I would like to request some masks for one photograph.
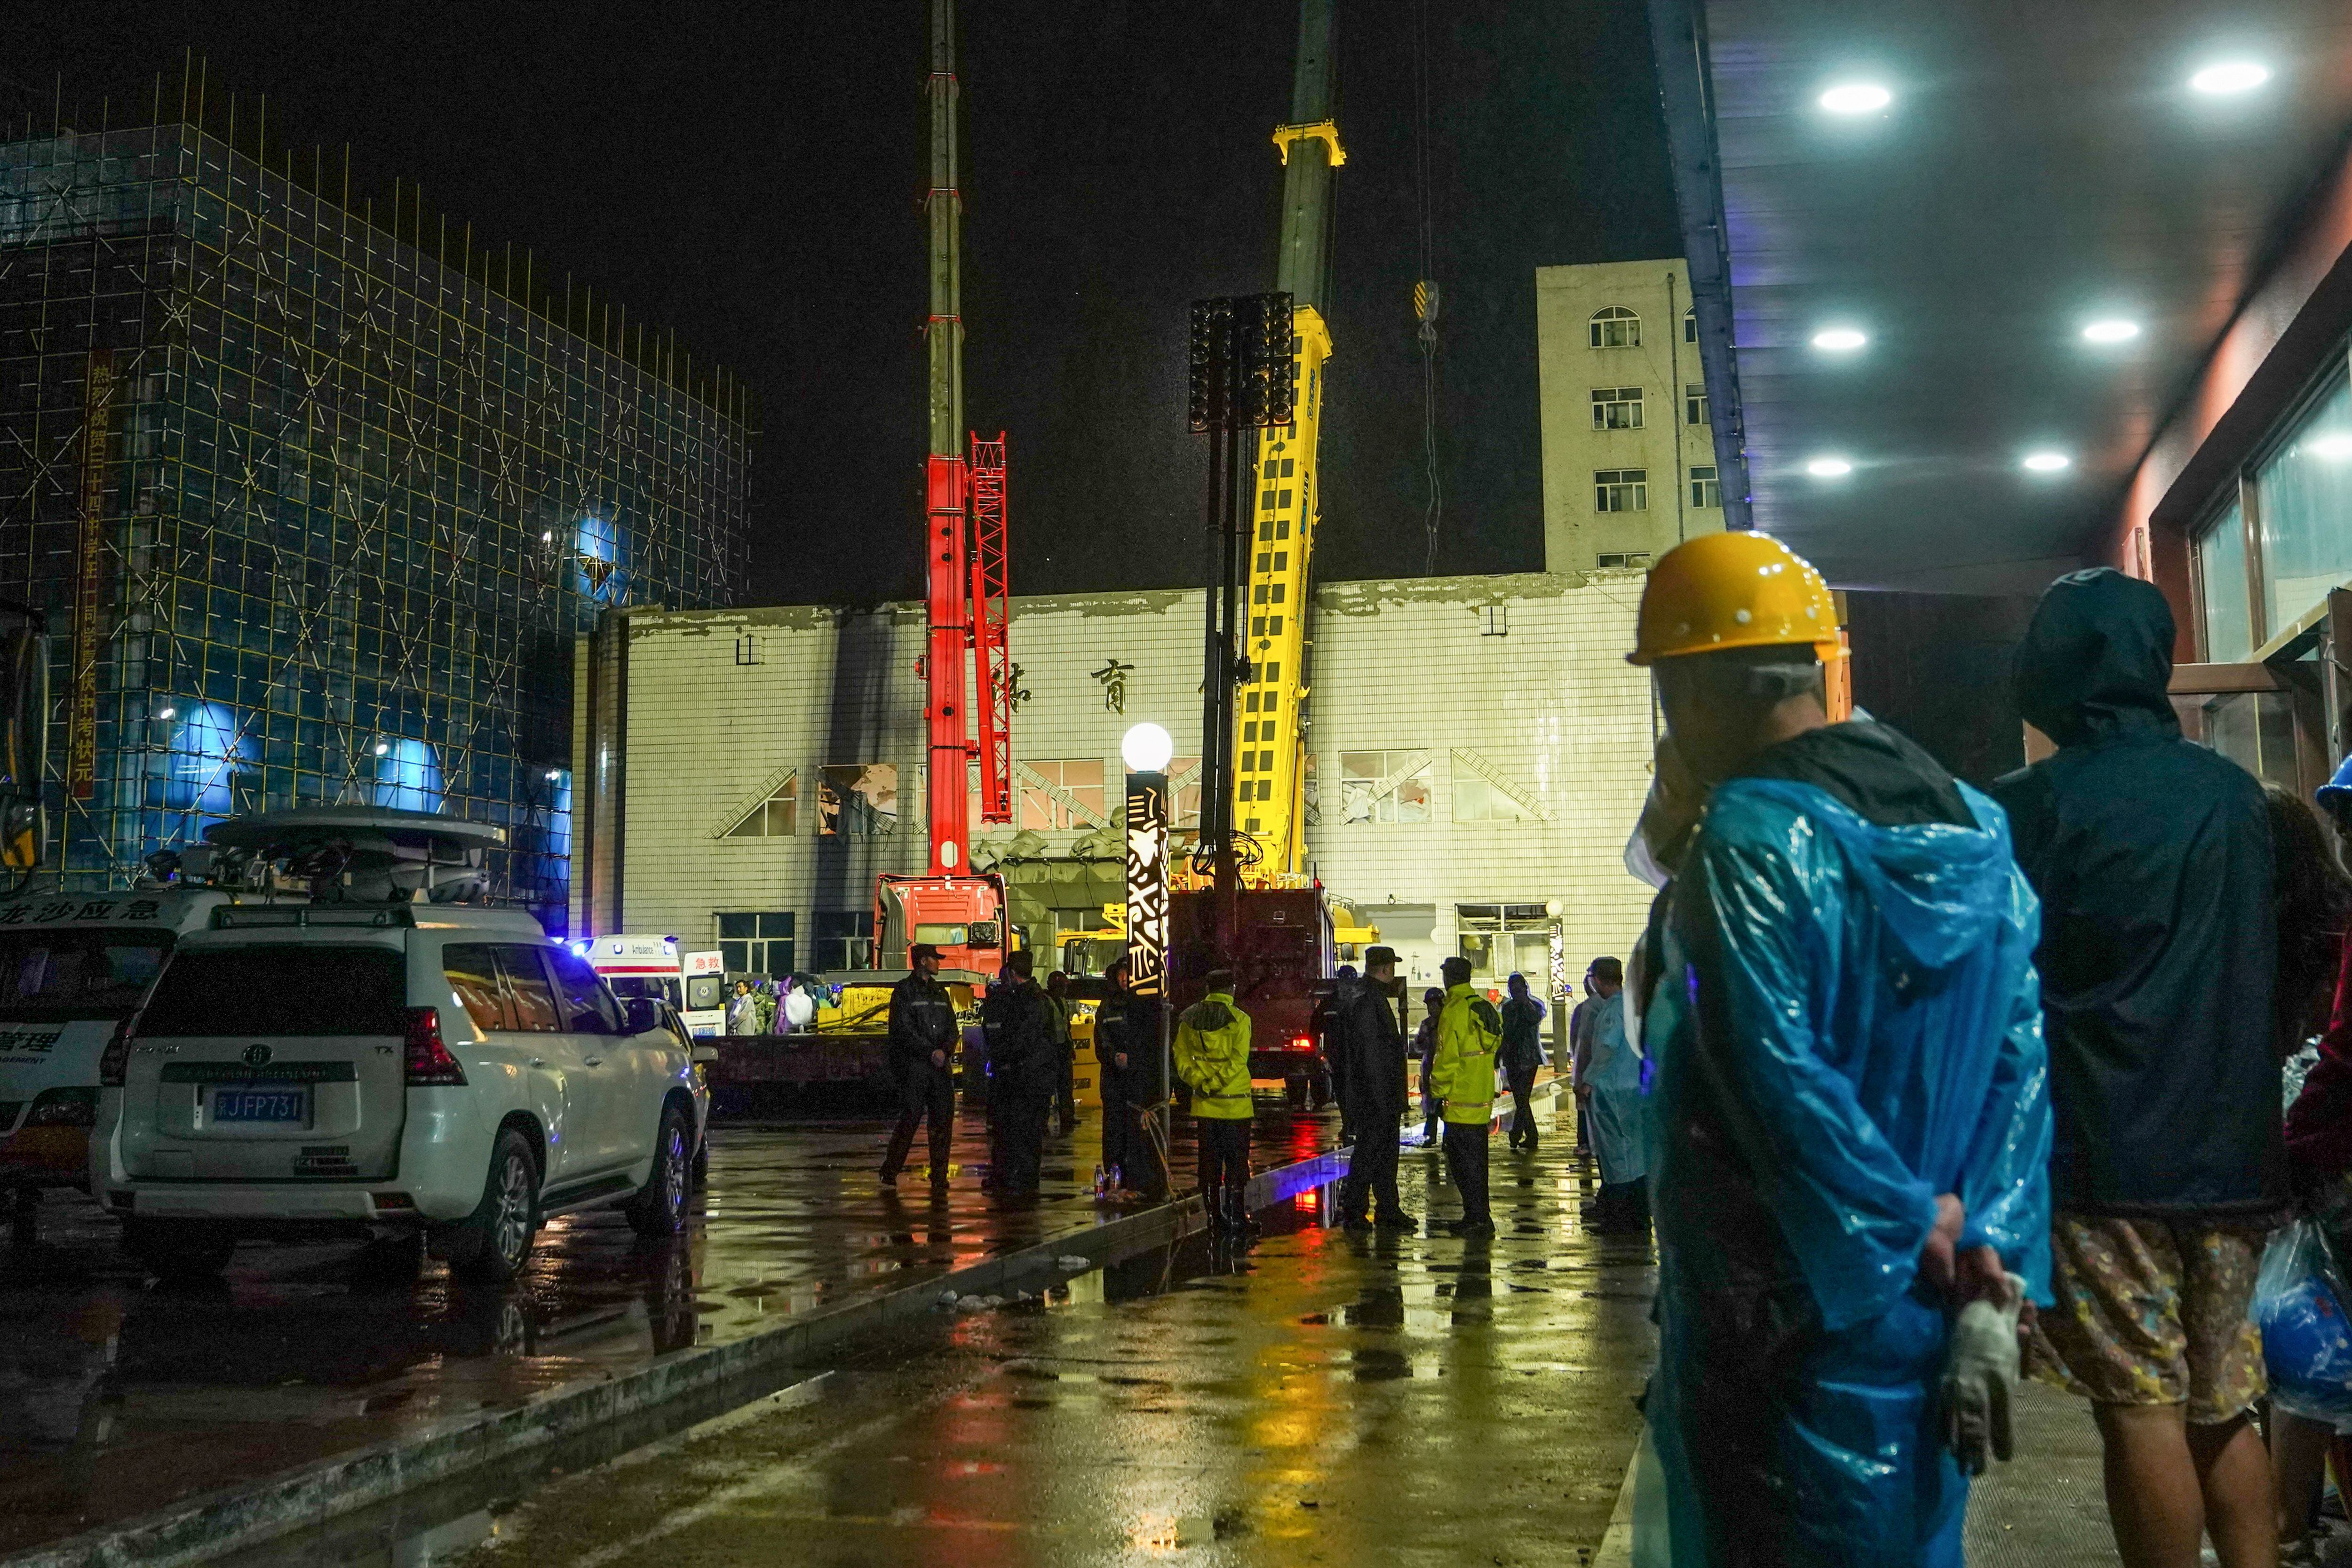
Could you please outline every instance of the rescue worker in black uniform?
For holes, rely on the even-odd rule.
[[[928,1118],[930,1186],[943,1192],[948,1183],[955,1105],[954,1056],[961,1038],[955,1006],[947,987],[937,979],[941,958],[936,946],[916,943],[910,950],[912,973],[892,988],[887,1015],[889,1064],[900,1092],[901,1111],[880,1171],[881,1183],[893,1186],[904,1166],[918,1129]]]
[[[1098,1003],[1096,1017],[1096,1043],[1103,1103],[1102,1168],[1118,1187],[1157,1197],[1163,1184],[1140,1121],[1145,1110],[1163,1097],[1160,1086],[1161,1064],[1154,1000],[1137,996],[1128,989],[1129,963],[1122,958],[1108,972],[1108,992]]]
[[[1310,1030],[1323,1063],[1323,1075],[1332,1099],[1341,1110],[1341,1124],[1337,1144],[1344,1148],[1355,1142],[1356,1130],[1348,1080],[1351,1064],[1348,1057],[1348,1036],[1340,1022],[1341,995],[1358,984],[1358,971],[1350,964],[1338,967],[1333,989],[1317,1001],[1310,1017]]]
[[[1044,1142],[1058,1076],[1049,998],[1034,979],[1034,953],[1024,949],[1008,954],[1003,972],[982,1005],[982,1018],[988,1051],[992,1142],[992,1172],[988,1186],[1001,1196],[1026,1197],[1037,1193]]]
[[[1346,1226],[1415,1230],[1418,1222],[1402,1208],[1397,1186],[1400,1121],[1407,1105],[1406,1046],[1396,1007],[1402,990],[1396,978],[1397,955],[1391,948],[1379,945],[1367,951],[1363,978],[1348,980],[1335,994],[1335,1032],[1348,1063],[1346,1115],[1357,1132],[1349,1171],[1342,1189],[1341,1214]]]

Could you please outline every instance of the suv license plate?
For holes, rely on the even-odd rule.
[[[301,1087],[268,1088],[216,1088],[211,1095],[211,1120],[215,1122],[250,1122],[299,1124],[309,1121],[309,1091]]]

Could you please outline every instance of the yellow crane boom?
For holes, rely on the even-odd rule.
[[[1332,21],[1336,0],[1302,0],[1291,119],[1272,133],[1285,168],[1284,216],[1277,266],[1277,288],[1293,297],[1295,422],[1264,431],[1258,438],[1254,533],[1248,575],[1248,634],[1244,646],[1251,668],[1234,727],[1233,823],[1256,847],[1240,875],[1253,887],[1300,887],[1308,883],[1304,831],[1308,647],[1313,548],[1319,518],[1318,445],[1331,337],[1323,313],[1328,286],[1331,174],[1346,159],[1333,116]]]

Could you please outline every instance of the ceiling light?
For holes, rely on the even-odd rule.
[[[2200,69],[2189,78],[2189,87],[2201,93],[2219,96],[2240,93],[2261,86],[2270,79],[2272,73],[2268,68],[2253,61],[2239,60],[2214,63]]]
[[[2053,451],[2041,451],[2028,454],[2022,460],[2022,466],[2029,470],[2036,472],[2054,472],[2069,468],[2071,460],[2065,454]]]
[[[373,754],[380,757],[388,754],[390,748],[387,743],[380,742],[373,746]]]
[[[1832,352],[1847,352],[1861,349],[1868,341],[1866,335],[1860,331],[1848,328],[1833,328],[1818,331],[1811,341],[1816,349]]]
[[[173,706],[165,706],[159,710],[158,715],[160,719],[168,721],[175,717],[176,710]]]
[[[1854,82],[1835,85],[1822,93],[1818,100],[1821,108],[1832,113],[1844,114],[1860,114],[1872,112],[1886,108],[1891,102],[1892,93],[1885,87],[1873,83]]]
[[[1813,458],[1806,465],[1806,471],[1816,478],[1837,478],[1851,473],[1853,465],[1845,458],[1830,456]]]
[[[2352,434],[2337,432],[2321,436],[2309,440],[2305,445],[2312,455],[2328,461],[2335,462],[2352,459]]]
[[[2082,336],[2089,342],[2105,344],[2123,342],[2139,335],[2140,327],[2136,321],[2121,319],[2104,319],[2090,322],[2082,329]]]
[[[562,775],[560,770],[549,770],[544,776],[550,781],[559,781]]]

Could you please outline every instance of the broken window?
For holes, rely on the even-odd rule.
[[[1429,822],[1431,795],[1429,758],[1426,750],[1403,749],[1340,752],[1342,823],[1413,824]]]
[[[1019,765],[1020,827],[1040,831],[1080,829],[1107,825],[1104,787],[1104,764],[1100,758],[1022,762]]]
[[[1454,820],[1458,823],[1534,820],[1533,815],[1518,801],[1484,778],[1474,775],[1464,776],[1458,770],[1454,787]]]
[[[725,836],[734,837],[791,837],[796,833],[797,772],[788,774],[768,796],[750,810]]]
[[[830,837],[887,837],[896,834],[898,817],[898,765],[877,763],[828,766],[821,769],[820,834]]]

